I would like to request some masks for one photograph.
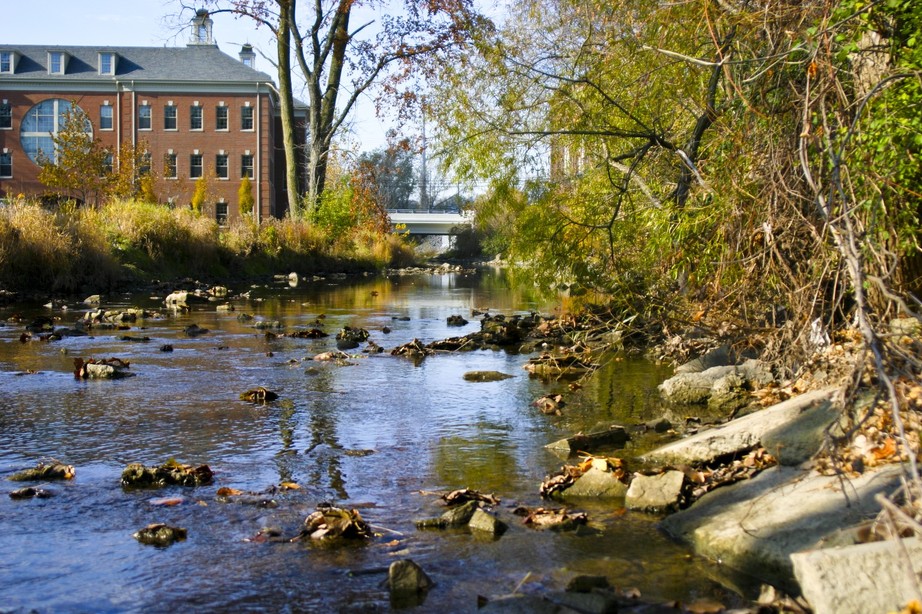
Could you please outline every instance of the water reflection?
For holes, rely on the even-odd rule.
[[[378,574],[347,574],[351,570],[380,570],[408,552],[437,582],[422,608],[474,611],[477,595],[511,591],[528,571],[548,586],[557,586],[562,570],[601,573],[617,584],[636,583],[647,595],[684,600],[702,587],[690,571],[703,564],[684,561],[684,550],[658,534],[650,517],[620,513],[610,501],[586,506],[602,533],[592,539],[532,531],[516,525],[496,543],[476,544],[467,532],[417,532],[414,520],[444,511],[436,499],[420,493],[466,487],[495,492],[505,502],[541,506],[536,485],[561,464],[543,445],[599,423],[637,424],[656,412],[652,389],[664,372],[641,361],[611,362],[558,417],[542,415],[532,403],[541,395],[566,391],[566,383],[531,379],[522,368],[528,357],[493,350],[436,355],[416,363],[397,356],[354,354],[348,367],[310,359],[334,347],[333,334],[345,325],[366,328],[374,342],[389,350],[417,338],[426,343],[479,329],[472,309],[502,313],[549,312],[554,308],[532,289],[508,290],[502,274],[480,276],[457,274],[304,282],[293,288],[284,280],[266,287],[232,289],[250,292],[229,313],[204,304],[187,313],[145,321],[126,333],[152,338],[147,344],[119,341],[125,331],[94,330],[92,336],[47,343],[19,343],[20,326],[0,327],[0,477],[52,456],[77,467],[77,478],[49,500],[14,502],[6,496],[13,484],[0,480],[0,601],[4,608],[70,611],[162,611],[191,606],[203,610],[339,610],[356,600],[371,610],[391,606]],[[295,535],[307,513],[323,500],[359,507],[367,521],[393,532],[361,547],[338,550],[295,544],[256,544],[243,541],[267,526]],[[161,463],[172,457],[186,463],[208,463],[216,472],[216,484],[191,491],[174,488],[156,494],[186,495],[190,504],[167,508],[151,505],[152,492],[125,492],[118,486],[121,469],[130,462]],[[74,381],[73,357],[114,357],[130,360],[134,377],[119,381]],[[256,491],[285,480],[304,487],[279,497],[276,509],[216,502],[216,489],[226,486]],[[163,552],[144,548],[129,538],[132,532],[151,522],[172,522],[188,528],[190,539]],[[287,331],[314,327],[320,315],[327,339],[268,338],[253,321],[280,321]],[[279,393],[280,400],[258,406],[240,399],[240,393],[258,385]],[[497,370],[514,376],[502,382],[471,383],[462,374],[474,370]],[[139,296],[112,301],[106,308],[133,305],[155,308],[163,301]],[[212,332],[191,339],[181,331],[194,323]],[[472,322],[460,329],[446,325],[449,315],[463,315]],[[87,307],[73,303],[63,325],[80,317]],[[26,316],[45,314],[45,309],[17,306]],[[169,342],[174,352],[158,351]],[[257,320],[237,319],[244,312]]]

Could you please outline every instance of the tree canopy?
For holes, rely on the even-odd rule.
[[[292,64],[297,67],[308,105],[307,183],[303,203],[297,199],[298,190],[289,189],[289,207],[293,215],[298,216],[319,206],[326,185],[327,167],[334,137],[348,119],[359,97],[375,88],[401,111],[415,103],[416,78],[455,58],[475,29],[487,23],[474,9],[472,0],[404,0],[394,3],[352,0],[318,0],[304,7],[295,0],[210,0],[205,4],[215,13],[227,12],[246,17],[271,30],[278,44],[276,56],[286,153],[288,186],[299,186],[293,134]]]

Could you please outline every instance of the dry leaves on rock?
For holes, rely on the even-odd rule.
[[[439,497],[449,506],[462,504],[471,501],[475,501],[487,503],[488,505],[495,506],[500,503],[500,499],[493,494],[484,494],[479,491],[465,488],[465,489],[454,490]]]
[[[319,506],[317,510],[307,517],[304,522],[304,526],[298,536],[291,540],[296,541],[308,536],[312,540],[327,540],[336,538],[357,539],[371,538],[373,534],[369,526],[362,518],[356,509],[348,510],[332,506]]]
[[[513,513],[520,516],[524,516],[523,524],[536,529],[548,529],[560,531],[572,530],[588,522],[588,515],[584,512],[570,512],[565,508],[554,509],[541,507],[533,509],[520,507],[515,509]]]

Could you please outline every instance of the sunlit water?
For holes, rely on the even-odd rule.
[[[711,580],[715,570],[657,532],[655,516],[624,511],[619,502],[582,501],[570,506],[589,513],[593,535],[536,531],[522,526],[510,512],[515,505],[542,506],[537,485],[564,462],[543,448],[546,443],[599,424],[637,425],[659,414],[655,387],[668,373],[639,359],[612,363],[558,416],[543,416],[532,403],[543,394],[566,391],[564,384],[531,379],[522,368],[528,357],[499,351],[443,353],[416,363],[386,352],[415,338],[428,342],[479,330],[471,309],[510,314],[554,309],[534,295],[507,290],[501,276],[448,274],[317,282],[290,287],[231,288],[233,292],[251,291],[250,298],[233,301],[235,312],[217,311],[215,304],[196,306],[190,314],[143,321],[129,331],[98,331],[90,337],[20,343],[23,324],[0,326],[0,477],[53,458],[77,467],[74,481],[42,485],[56,494],[49,499],[13,500],[6,495],[23,484],[0,480],[0,611],[366,611],[392,608],[384,581],[389,563],[407,557],[421,565],[436,583],[416,610],[475,611],[479,596],[560,588],[574,573],[605,574],[614,586],[638,588],[644,596],[658,600],[735,599]],[[329,547],[306,543],[254,543],[246,540],[268,526],[292,537],[315,506],[323,501],[358,509],[380,536],[364,544]],[[444,512],[435,493],[465,487],[495,493],[501,500],[499,515],[512,526],[499,540],[484,540],[466,530],[417,531],[414,521]],[[160,464],[171,458],[194,464],[206,463],[217,473],[214,485],[192,489],[124,490],[118,480],[127,463]],[[367,328],[385,354],[356,354],[349,367],[309,359],[335,347],[334,334],[343,326]],[[113,381],[79,381],[72,376],[74,357],[129,359],[134,377]],[[304,488],[274,496],[277,508],[218,502],[214,492],[223,485],[256,492],[286,480]],[[164,549],[141,545],[130,534],[154,521],[186,527],[189,539]],[[269,339],[250,322],[237,321],[241,313],[284,324],[285,331],[314,327],[319,315],[328,339]],[[0,319],[53,313],[70,326],[88,307],[72,302],[67,310],[18,305],[0,310]],[[106,296],[105,308],[135,306],[162,309],[162,297]],[[239,400],[240,393],[257,385],[278,392],[281,400],[261,406]],[[515,377],[495,383],[467,383],[462,376],[470,370],[497,370]],[[174,507],[153,505],[153,498],[184,494],[190,502]],[[445,319],[457,313],[472,321],[464,328],[449,327]],[[193,339],[182,329],[193,322],[211,331]],[[622,453],[629,457],[636,446],[656,443],[640,438]],[[118,340],[124,334],[152,339],[144,343]],[[171,354],[158,349],[169,342]]]

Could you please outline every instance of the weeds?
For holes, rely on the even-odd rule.
[[[412,263],[413,251],[399,236],[356,230],[332,238],[316,227],[290,219],[265,221],[261,226],[246,218],[226,228],[190,210],[132,201],[116,201],[98,208],[63,207],[53,210],[20,198],[0,210],[0,285],[8,289],[48,290],[54,292],[100,291],[129,282],[188,277],[219,278],[231,275],[258,276],[284,271],[378,270],[390,266],[402,266]]]

